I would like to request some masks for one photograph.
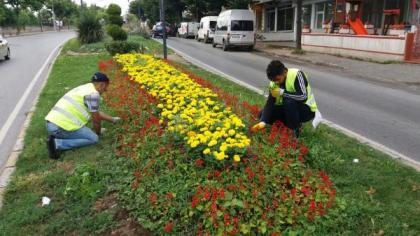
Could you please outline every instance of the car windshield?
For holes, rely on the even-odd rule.
[[[231,21],[231,30],[234,31],[253,31],[253,21],[238,20],[236,21]]]
[[[215,29],[217,22],[215,21],[210,21],[210,29]]]

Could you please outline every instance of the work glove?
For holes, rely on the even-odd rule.
[[[260,130],[264,128],[265,128],[266,124],[266,123],[262,121],[254,125],[251,129],[251,131],[255,132]]]
[[[275,97],[277,97],[283,95],[284,91],[285,90],[280,88],[277,88],[273,89],[270,91],[272,96]]]
[[[121,119],[120,117],[112,117],[112,121],[114,124],[119,122]]]

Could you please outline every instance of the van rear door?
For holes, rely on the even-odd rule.
[[[250,20],[232,20],[231,23],[231,41],[234,45],[235,43],[242,44],[254,44],[254,21]]]

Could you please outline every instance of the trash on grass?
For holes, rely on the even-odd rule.
[[[43,198],[42,196],[42,206],[45,206],[50,204],[51,200],[50,198],[44,196]]]

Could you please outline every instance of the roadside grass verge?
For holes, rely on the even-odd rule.
[[[113,38],[107,37],[102,41],[90,44],[83,45],[79,42],[77,38],[73,38],[66,43],[62,50],[64,52],[71,51],[77,53],[106,53],[105,44],[107,42],[111,42]],[[146,52],[152,54],[162,54],[162,48],[159,43],[153,40],[149,40],[137,35],[129,34],[127,41],[131,42],[135,42],[139,43],[141,48],[144,47]]]
[[[318,225],[316,233],[320,235],[366,235],[371,234],[402,235],[418,235],[420,231],[420,186],[420,173],[412,168],[405,165],[378,151],[323,124],[314,130],[310,124],[305,124],[300,140],[309,147],[308,166],[314,169],[321,169],[326,171],[337,188],[337,196],[342,198],[346,207],[341,213],[334,218],[328,219],[330,225]],[[216,86],[231,94],[236,95],[239,100],[246,101],[252,104],[264,105],[266,99],[261,95],[257,95],[253,92],[216,75],[189,64],[179,64],[188,71],[210,81]],[[353,159],[358,159],[359,163],[354,163]]]
[[[41,94],[32,120],[25,137],[25,146],[17,164],[17,169],[5,194],[4,205],[0,212],[0,235],[53,235],[68,234],[73,235],[125,233],[119,230],[122,217],[128,217],[126,212],[120,209],[114,187],[124,178],[132,173],[125,170],[121,159],[115,158],[115,139],[111,134],[116,131],[105,123],[106,128],[111,129],[107,136],[105,132],[98,145],[65,152],[62,160],[56,161],[48,159],[45,143],[46,134],[44,117],[55,103],[67,90],[89,81],[91,76],[97,69],[97,61],[110,59],[106,53],[72,56],[66,55],[64,49],[70,49],[77,52],[91,52],[87,49],[81,49],[74,41],[70,41],[64,48],[53,67],[48,83]],[[420,174],[381,153],[346,136],[322,124],[315,131],[307,124],[303,131],[301,140],[310,148],[308,166],[314,169],[322,169],[326,171],[337,188],[337,196],[344,199],[345,206],[340,215],[331,216],[325,219],[325,225],[318,225],[315,232],[318,235],[419,235],[420,228]],[[225,91],[237,96],[239,100],[263,106],[265,98],[220,77],[189,64],[180,64],[185,69],[211,82]],[[40,202],[43,195],[52,198],[51,205],[42,208]],[[97,49],[103,53],[103,45],[87,45]],[[143,40],[148,44],[159,47],[154,40]],[[139,235],[138,226],[131,230]],[[359,159],[359,163],[352,163],[355,158]]]
[[[96,200],[108,191],[109,175],[104,170],[104,166],[108,164],[115,164],[115,160],[112,156],[112,137],[104,135],[98,145],[71,151],[65,152],[62,159],[58,161],[50,160],[47,153],[46,144],[46,133],[44,117],[55,103],[66,91],[79,85],[89,82],[92,75],[97,69],[97,61],[109,58],[107,54],[80,56],[69,56],[61,54],[56,60],[47,84],[42,92],[30,125],[26,132],[24,149],[19,158],[16,171],[5,193],[4,205],[0,212],[0,235],[55,235],[64,233],[73,232],[77,235],[103,231],[116,224],[112,214],[106,211],[102,212],[97,211],[92,207]],[[77,184],[80,177],[86,184],[84,191],[78,194],[71,192],[65,194],[69,181],[73,179]],[[46,207],[41,207],[41,199],[44,195],[52,199],[51,204]],[[89,182],[96,176],[101,177],[100,188]],[[96,172],[91,171],[91,166],[98,167]],[[74,175],[76,169],[78,175]]]

